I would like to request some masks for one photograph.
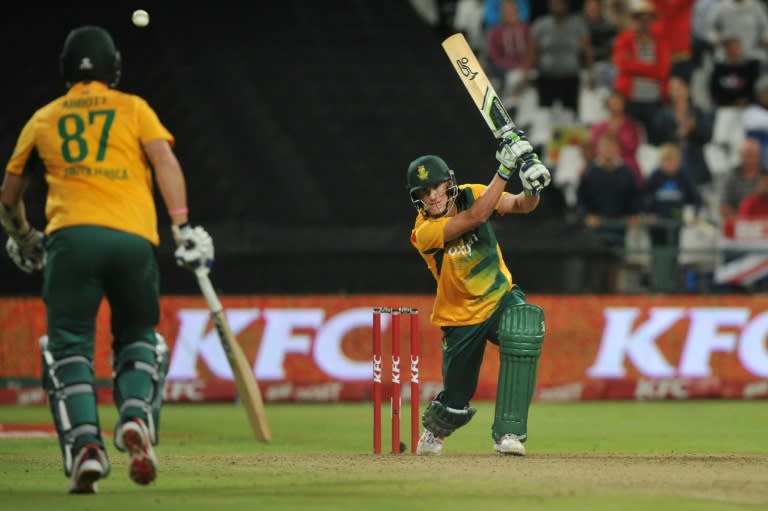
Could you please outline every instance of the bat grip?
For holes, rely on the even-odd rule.
[[[504,136],[503,135],[509,131],[513,130],[517,128],[516,124],[513,122],[509,122],[509,123],[495,130],[494,133],[495,138],[500,139]]]
[[[196,270],[195,274],[197,278],[200,289],[208,304],[209,308],[212,313],[216,313],[221,312],[223,308],[219,300],[208,275],[209,269],[202,267]]]

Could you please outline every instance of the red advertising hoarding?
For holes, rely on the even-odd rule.
[[[529,295],[529,301],[544,307],[547,329],[540,367],[536,398],[540,400],[621,399],[768,398],[768,296],[596,296]],[[417,307],[420,311],[422,354],[420,360],[421,400],[430,400],[440,389],[441,331],[428,323],[433,297],[424,295],[316,296],[221,296],[229,322],[252,365],[267,402],[304,401],[354,401],[370,399],[372,364],[372,307]],[[164,297],[161,301],[161,319],[158,330],[165,338],[172,356],[165,393],[168,401],[229,400],[236,398],[232,375],[202,297]],[[40,376],[39,337],[45,333],[45,307],[38,298],[0,299],[0,403],[43,403],[45,398],[37,383]],[[95,368],[102,400],[109,401],[110,356],[109,309],[104,303],[97,322]],[[498,348],[488,343],[475,400],[494,400],[498,365]],[[391,335],[389,315],[382,316],[385,396],[389,390],[389,354]],[[408,322],[402,322],[402,355],[407,358],[409,347]],[[403,381],[403,397],[409,400],[407,379]]]

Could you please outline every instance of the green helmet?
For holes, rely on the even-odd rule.
[[[59,61],[61,74],[67,86],[71,87],[75,82],[95,80],[102,81],[112,87],[116,87],[120,79],[122,65],[120,52],[116,48],[111,35],[104,29],[98,26],[86,25],[72,30],[66,37]]]
[[[451,170],[443,159],[435,155],[425,155],[414,159],[408,167],[407,176],[407,186],[412,202],[418,211],[426,215],[425,206],[421,198],[420,192],[440,183],[449,181],[448,192],[449,201],[445,213],[450,209],[451,203],[456,197],[458,193],[458,189],[453,170]]]

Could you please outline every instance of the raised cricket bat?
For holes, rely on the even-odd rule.
[[[457,33],[443,40],[442,46],[476,106],[479,110],[495,138],[500,138],[504,133],[517,127],[510,116],[481,66],[475,54],[462,33]]]
[[[271,434],[261,393],[251,367],[240,345],[232,332],[225,315],[223,307],[213,287],[209,277],[207,268],[200,268],[195,272],[200,289],[208,304],[212,321],[216,329],[226,356],[233,372],[239,397],[246,411],[253,432],[257,439],[263,442],[271,442]]]

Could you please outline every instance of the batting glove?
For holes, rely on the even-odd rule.
[[[519,175],[525,194],[530,196],[539,194],[545,187],[549,185],[551,181],[551,177],[550,173],[534,152],[523,157],[519,170]]]
[[[515,129],[505,132],[500,141],[496,154],[496,158],[501,165],[498,170],[498,174],[505,180],[509,179],[513,171],[517,166],[522,156],[533,152],[533,148],[522,130]]]
[[[188,224],[184,224],[180,226],[174,225],[171,228],[177,247],[174,253],[176,261],[179,266],[191,271],[195,271],[199,268],[211,268],[214,260],[214,247],[212,239],[205,229],[199,226],[193,228]]]
[[[31,229],[26,234],[17,238],[9,237],[6,244],[6,250],[10,258],[18,268],[27,273],[31,273],[42,270],[46,263],[47,256],[44,244],[45,237],[43,233],[35,229]]]

